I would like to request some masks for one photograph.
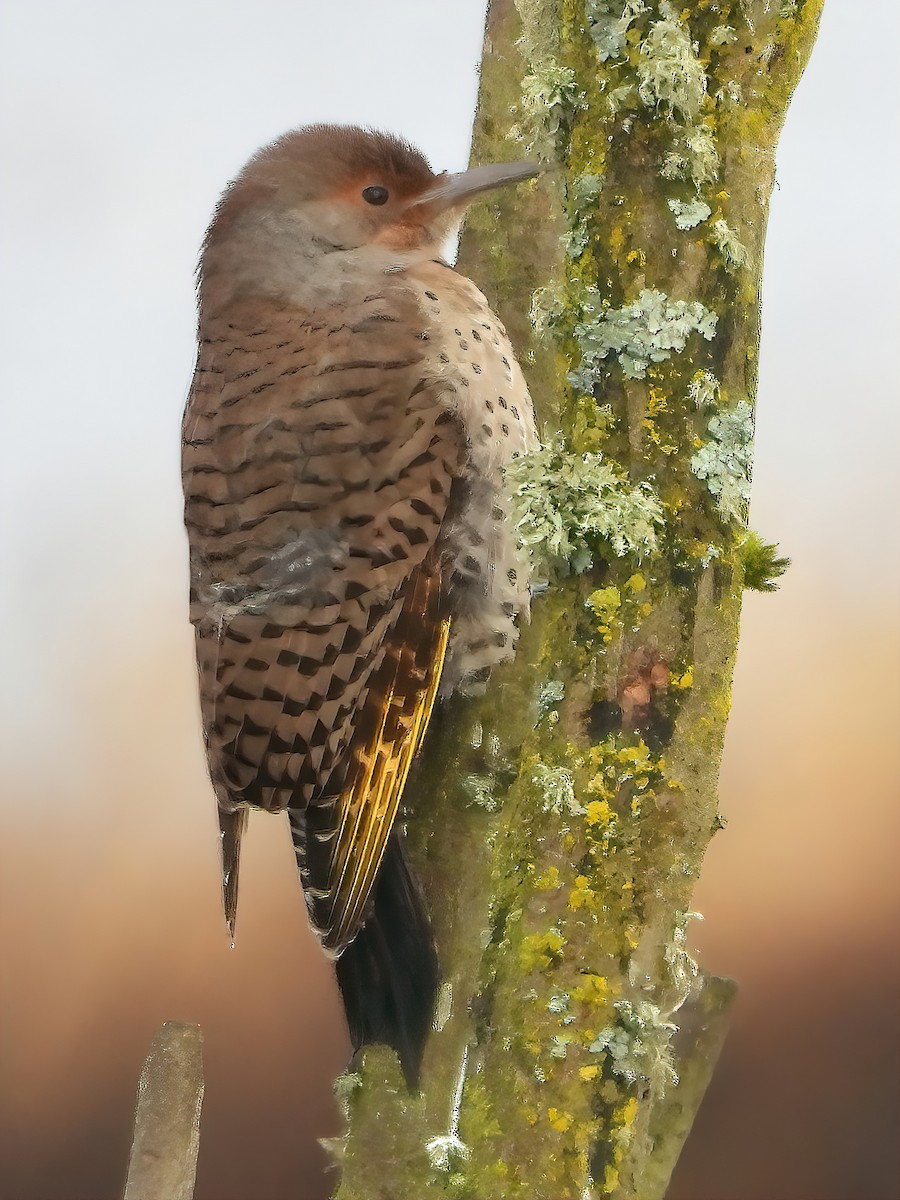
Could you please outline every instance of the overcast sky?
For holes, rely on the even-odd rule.
[[[59,588],[65,583],[68,606],[100,589],[115,621],[145,602],[173,601],[184,583],[176,474],[178,422],[194,351],[192,272],[199,242],[218,192],[254,148],[291,125],[319,119],[365,122],[401,132],[423,147],[436,167],[460,168],[466,161],[482,26],[481,0],[455,0],[451,6],[399,0],[319,5],[291,2],[154,4],[7,0],[3,10],[0,96],[4,173],[0,234],[4,271],[2,310],[5,513],[18,515],[3,531],[17,584],[10,598],[20,632],[42,640],[59,618]],[[878,519],[893,461],[889,426],[896,430],[897,224],[896,78],[887,28],[898,25],[894,0],[867,0],[865,24],[854,0],[828,0],[819,45],[789,115],[780,151],[767,255],[755,518],[769,537],[791,537],[797,520],[822,551],[839,535],[852,537],[858,553],[882,556],[884,532]],[[164,575],[148,561],[148,544],[168,549]]]

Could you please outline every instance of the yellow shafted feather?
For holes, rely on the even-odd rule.
[[[339,949],[349,941],[364,918],[365,910],[401,800],[410,768],[428,725],[438,688],[449,637],[450,620],[440,623],[432,668],[427,686],[416,690],[411,715],[403,718],[410,698],[396,692],[392,685],[384,695],[381,716],[374,736],[359,755],[363,769],[339,802],[340,816],[330,861],[328,890],[332,895],[330,927],[324,938],[324,946]],[[397,675],[403,675],[404,657],[397,662]],[[397,732],[385,737],[388,726]]]

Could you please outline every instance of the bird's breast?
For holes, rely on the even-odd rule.
[[[476,448],[480,468],[497,472],[510,459],[535,448],[536,441],[531,399],[505,330],[479,290],[469,280],[434,262],[416,272],[417,295],[429,344],[428,365],[447,385],[448,401],[463,425],[470,448]]]

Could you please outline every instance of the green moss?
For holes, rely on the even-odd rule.
[[[744,570],[744,587],[751,590],[770,593],[778,590],[779,585],[778,581],[785,573],[791,565],[791,558],[780,555],[778,544],[765,542],[758,533],[750,530],[740,547]]]

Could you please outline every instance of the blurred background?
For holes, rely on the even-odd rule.
[[[316,1139],[338,1129],[329,1086],[348,1053],[332,975],[307,930],[285,827],[258,814],[247,846],[237,949],[228,949],[219,906],[216,823],[201,750],[178,477],[179,423],[193,358],[193,263],[217,194],[254,148],[290,126],[316,120],[366,122],[406,134],[442,169],[465,166],[476,88],[484,0],[435,5],[413,0],[349,0],[328,6],[273,0],[127,1],[6,0],[0,15],[0,132],[5,181],[0,208],[2,283],[3,694],[0,907],[0,1194],[6,1200],[114,1200],[124,1183],[136,1081],[152,1032],[165,1018],[201,1022],[207,1079],[197,1200],[323,1200],[330,1188]],[[820,38],[784,129],[769,233],[752,525],[795,559],[777,596],[748,595],[721,787],[728,828],[714,839],[694,904],[707,918],[691,927],[702,965],[740,980],[740,997],[723,1057],[670,1191],[671,1200],[892,1200],[896,1196],[898,823],[897,214],[895,0],[868,0],[865,22],[853,0],[828,0]]]

